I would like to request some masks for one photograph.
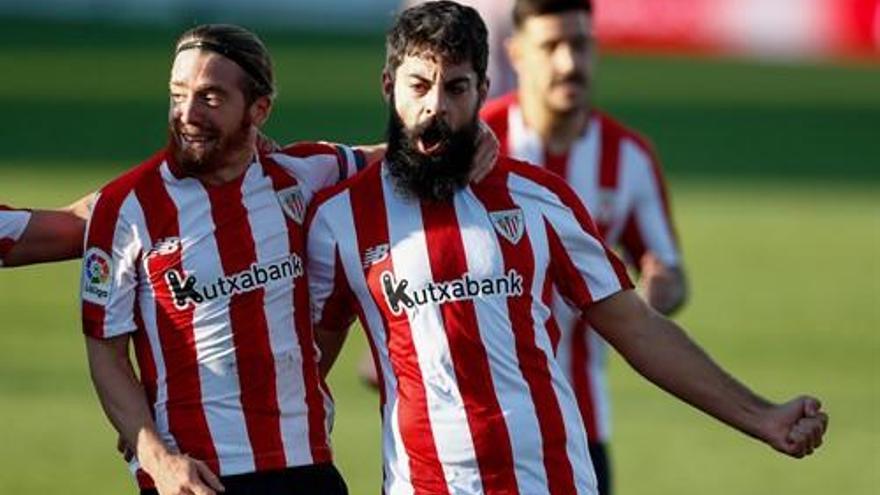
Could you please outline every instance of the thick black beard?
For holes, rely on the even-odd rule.
[[[242,118],[240,127],[231,134],[220,139],[214,147],[203,154],[197,154],[187,151],[181,141],[181,135],[176,122],[169,123],[168,131],[168,148],[176,166],[187,175],[195,175],[207,173],[222,168],[228,158],[247,144],[252,122],[246,113]]]
[[[390,109],[388,126],[386,135],[387,147],[386,157],[390,174],[394,180],[397,191],[403,195],[431,202],[442,202],[450,200],[456,192],[464,187],[468,182],[476,149],[476,141],[479,128],[476,113],[473,122],[454,132],[444,121],[434,119],[428,126],[416,130],[406,129],[392,103]],[[444,151],[434,156],[422,154],[416,147],[417,138],[427,130],[439,135],[444,144]]]

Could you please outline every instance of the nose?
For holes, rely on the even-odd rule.
[[[173,103],[175,116],[181,123],[189,125],[197,124],[201,122],[201,112],[198,103],[194,97],[186,96]]]
[[[423,108],[426,116],[431,117],[440,117],[444,116],[447,110],[447,96],[444,91],[441,84],[437,84],[425,95]]]
[[[553,58],[556,71],[560,74],[569,74],[575,71],[579,67],[580,63],[576,52],[570,44],[566,43],[560,43],[556,49]]]

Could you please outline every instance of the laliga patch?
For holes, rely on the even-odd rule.
[[[112,261],[109,255],[102,250],[97,248],[90,248],[84,256],[82,283],[82,297],[85,301],[103,306],[108,303],[110,296],[112,284]]]
[[[517,208],[515,209],[493,212],[489,212],[489,216],[494,227],[497,233],[513,244],[517,244],[520,240],[524,232],[524,217],[521,209]]]
[[[305,197],[300,186],[293,186],[277,192],[277,196],[280,204],[286,216],[290,219],[301,225],[304,220],[306,208],[306,204]]]

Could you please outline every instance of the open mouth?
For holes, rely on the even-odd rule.
[[[421,152],[431,155],[441,152],[445,148],[446,140],[443,132],[434,127],[431,127],[422,132],[418,139],[418,144]]]
[[[195,134],[181,133],[180,138],[182,142],[188,145],[195,146],[205,146],[209,144],[214,141],[215,137],[211,134]]]

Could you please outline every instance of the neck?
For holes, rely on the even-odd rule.
[[[520,105],[526,126],[538,134],[544,146],[545,150],[552,154],[561,154],[567,152],[578,139],[587,131],[591,109],[589,105],[585,105],[567,113],[554,112],[546,107],[538,96],[530,98],[526,91],[520,91]]]

